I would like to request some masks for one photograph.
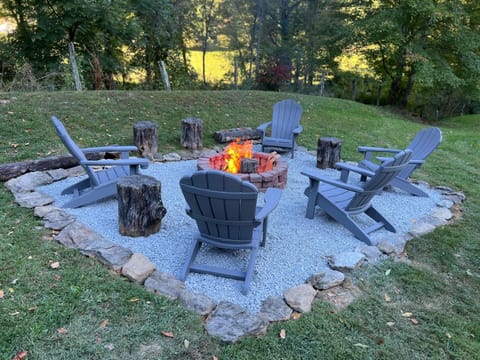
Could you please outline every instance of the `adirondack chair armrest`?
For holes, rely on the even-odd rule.
[[[364,146],[360,146],[356,149],[358,149],[358,151],[363,153],[366,152],[382,152],[393,153],[397,153],[403,150],[398,149],[377,147]]]
[[[310,179],[310,181],[322,182],[328,184],[345,189],[350,191],[357,192],[361,192],[365,190],[361,187],[353,184],[349,184],[339,180],[331,178],[332,177],[322,175],[318,170],[314,169],[308,169],[301,171],[301,174],[308,176]]]
[[[255,217],[257,221],[261,221],[269,215],[277,206],[280,200],[282,192],[283,191],[277,188],[268,188],[265,194],[265,204],[261,209],[256,215]]]
[[[264,133],[266,132],[267,128],[271,126],[272,125],[272,121],[268,121],[270,122],[266,122],[258,126],[257,129],[258,130],[262,131]]]
[[[83,148],[80,150],[84,153],[105,152],[121,152],[138,151],[138,148],[135,146],[125,146],[112,145],[108,146],[96,147],[87,148]]]
[[[348,181],[348,179],[350,172],[354,172],[363,176],[370,177],[374,175],[375,173],[370,170],[351,164],[350,164],[343,162],[338,162],[335,166],[337,170],[341,170],[341,175],[340,177],[341,181],[346,182]]]
[[[293,129],[293,134],[296,135],[300,134],[303,130],[303,128],[300,124],[297,128]]]
[[[143,168],[147,168],[149,164],[149,160],[142,158],[131,158],[127,159],[112,159],[92,160],[80,161],[80,165],[95,166],[128,166],[137,165]]]

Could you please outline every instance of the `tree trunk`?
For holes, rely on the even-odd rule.
[[[159,61],[160,70],[163,83],[167,92],[171,92],[171,89],[168,74],[165,65],[164,61]]]
[[[82,89],[78,68],[76,61],[75,51],[73,42],[69,42],[68,45],[69,53],[69,57],[72,68],[72,71],[75,83],[75,87],[77,91],[81,91]]]

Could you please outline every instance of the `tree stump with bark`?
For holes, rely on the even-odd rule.
[[[317,168],[323,168],[321,169],[330,168],[335,168],[335,164],[341,160],[341,152],[342,140],[332,137],[322,137],[318,139],[317,150]]]
[[[139,149],[140,156],[147,158],[152,160],[158,151],[158,125],[152,122],[146,121],[140,121],[135,124],[133,128],[134,145]]]
[[[151,176],[139,175],[133,175],[121,178],[117,182],[118,207],[119,227],[119,231],[121,235],[134,237],[143,236],[148,236],[157,232],[160,230],[161,222],[167,211],[163,205],[161,197],[161,182]]]
[[[203,122],[201,119],[190,117],[192,118],[186,118],[181,121],[181,137],[180,142],[183,147],[188,149],[195,150],[203,148],[202,139]]]

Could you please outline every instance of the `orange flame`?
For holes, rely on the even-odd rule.
[[[248,141],[240,142],[240,139],[236,139],[236,140],[232,142],[224,149],[224,153],[225,165],[223,170],[232,173],[239,173],[241,166],[241,158],[252,158],[253,141]]]

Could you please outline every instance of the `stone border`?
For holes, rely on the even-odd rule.
[[[68,248],[79,249],[82,254],[95,258],[109,268],[135,282],[144,285],[146,289],[173,300],[179,300],[184,306],[205,318],[204,326],[208,334],[228,343],[233,343],[247,336],[260,336],[265,334],[270,323],[297,318],[300,314],[310,312],[314,299],[331,302],[336,309],[343,309],[360,294],[360,290],[353,285],[345,274],[367,263],[374,263],[389,256],[398,256],[403,254],[406,243],[413,238],[429,233],[437,227],[445,225],[455,217],[451,210],[456,211],[465,199],[465,195],[448,187],[440,186],[433,188],[441,193],[442,199],[437,203],[437,207],[430,216],[418,220],[405,235],[393,235],[379,242],[376,246],[360,245],[352,252],[337,254],[327,257],[329,269],[312,275],[302,284],[286,290],[282,296],[271,296],[264,300],[258,314],[253,314],[236,304],[225,301],[218,303],[203,294],[193,293],[187,290],[184,283],[171,274],[160,271],[147,257],[140,253],[134,253],[130,250],[104,238],[76,220],[74,216],[62,209],[51,205],[54,199],[47,195],[36,191],[36,188],[68,177],[81,175],[83,171],[79,166],[68,170],[60,169],[31,172],[9,180],[4,184],[12,193],[16,201],[20,206],[33,209],[35,216],[43,218],[45,227],[59,233],[53,238]],[[212,150],[164,154],[155,156],[154,161],[168,161],[191,160],[207,154],[218,153],[221,149]]]

